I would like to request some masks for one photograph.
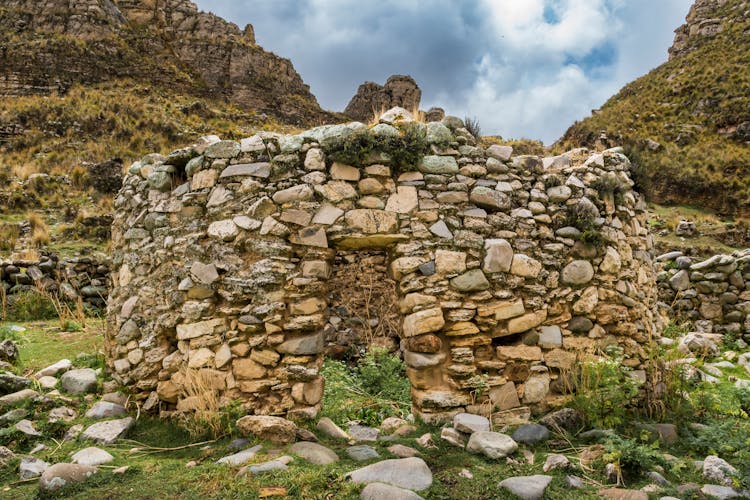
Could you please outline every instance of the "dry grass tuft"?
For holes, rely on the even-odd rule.
[[[214,385],[214,378],[208,370],[201,370],[186,368],[182,373],[183,399],[191,401],[190,405],[195,411],[181,415],[180,425],[193,437],[203,437],[207,435],[216,438],[223,436],[228,432],[225,415],[221,410],[221,402],[219,398],[219,394]]]
[[[5,224],[0,224],[0,251],[7,252],[13,252],[17,241],[20,235],[20,230],[18,224],[3,223]]]

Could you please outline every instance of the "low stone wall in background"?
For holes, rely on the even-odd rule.
[[[0,259],[0,285],[4,290],[10,308],[15,296],[22,293],[39,290],[55,294],[65,301],[77,302],[80,297],[85,304],[104,310],[109,292],[110,272],[109,266],[105,259],[98,260],[90,257],[81,257],[61,259],[56,254],[48,254],[34,260]]]
[[[653,311],[657,298],[646,203],[632,188],[628,159],[617,149],[591,155],[583,150],[552,158],[513,156],[510,146],[480,147],[455,116],[427,124],[414,122],[404,110],[390,110],[375,127],[356,123],[320,127],[294,135],[264,133],[236,142],[210,137],[168,156],[149,154],[131,167],[116,198],[113,231],[113,280],[105,345],[108,369],[149,410],[190,412],[201,406],[200,386],[217,392],[223,403],[239,399],[249,413],[312,417],[319,411],[324,382],[319,372],[323,359],[325,327],[337,305],[328,303],[329,279],[338,252],[385,251],[389,276],[396,280],[402,351],[411,385],[414,412],[427,421],[442,421],[461,411],[489,414],[497,424],[527,419],[532,411],[556,404],[566,389],[565,377],[581,358],[619,344],[625,365],[641,369],[646,356],[642,347],[657,333]],[[347,164],[340,156],[354,148],[364,148],[359,164]],[[396,141],[412,144],[415,150],[377,149]],[[426,145],[418,158],[411,153]]]
[[[727,255],[716,255],[704,260],[698,261],[677,251],[657,256],[659,292],[659,299],[667,315],[679,323],[688,322],[692,329],[710,333],[728,333],[743,336],[745,341],[750,342],[750,248]]]

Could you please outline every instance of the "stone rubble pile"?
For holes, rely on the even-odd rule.
[[[457,412],[487,413],[496,424],[528,420],[532,408],[542,409],[565,391],[559,374],[571,369],[581,357],[607,346],[620,345],[626,365],[638,370],[646,356],[641,346],[655,334],[656,290],[644,200],[632,190],[628,160],[618,148],[590,156],[584,149],[549,158],[514,156],[508,146],[481,147],[455,116],[427,124],[414,122],[406,110],[393,108],[373,127],[355,123],[318,127],[293,136],[263,132],[235,143],[210,136],[167,156],[152,153],[130,167],[115,202],[116,214],[113,229],[113,287],[108,305],[107,364],[114,377],[150,410],[190,412],[200,399],[190,395],[198,379],[219,393],[223,401],[239,399],[253,413],[311,417],[318,412],[324,387],[320,372],[325,325],[335,304],[327,303],[327,282],[337,252],[386,251],[390,276],[397,282],[402,328],[401,346],[411,382],[414,412],[428,422],[450,420]],[[404,151],[368,149],[360,166],[344,163],[337,155],[363,144],[387,144],[416,131],[429,148],[426,154],[404,165],[395,161]],[[483,401],[471,397],[482,387]]]

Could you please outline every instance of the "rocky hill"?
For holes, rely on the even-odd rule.
[[[750,213],[750,178],[747,174],[750,163],[750,2],[739,0],[696,0],[687,17],[686,24],[678,28],[669,61],[625,87],[588,118],[573,125],[560,141],[560,147],[625,145],[629,155],[639,166],[639,188],[648,191],[654,201],[705,206],[726,214],[743,215]]]
[[[9,167],[30,164],[47,172],[53,165],[71,168],[82,161],[99,162],[118,155],[128,161],[146,149],[169,149],[193,140],[209,130],[220,130],[228,137],[239,137],[268,124],[310,125],[330,121],[331,114],[324,112],[290,61],[266,51],[256,43],[251,24],[242,29],[210,13],[200,12],[195,4],[186,0],[5,0],[0,3],[0,164]]]
[[[413,78],[406,75],[391,75],[384,86],[374,82],[366,82],[362,84],[345,109],[343,114],[354,120],[366,122],[372,120],[374,116],[378,116],[384,111],[393,107],[398,106],[412,111],[418,109],[421,99],[421,90]]]

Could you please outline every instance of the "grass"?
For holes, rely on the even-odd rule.
[[[216,464],[216,460],[233,452],[229,445],[234,436],[225,436],[215,441],[203,442],[175,422],[157,419],[141,414],[126,439],[106,448],[116,459],[86,483],[63,490],[57,497],[74,499],[107,498],[149,499],[153,498],[184,499],[264,498],[264,494],[274,489],[286,495],[272,498],[357,499],[363,486],[345,481],[345,473],[380,459],[356,463],[345,454],[348,444],[319,436],[321,443],[335,451],[342,460],[329,466],[311,465],[298,458],[287,469],[256,476],[237,477],[235,469]],[[490,460],[461,450],[440,439],[440,429],[417,422],[417,430],[408,436],[373,444],[383,459],[394,458],[385,448],[395,443],[417,448],[433,473],[433,485],[419,494],[428,499],[512,499],[498,484],[503,478],[542,473],[541,467],[548,453],[563,453],[570,457],[574,466],[573,470],[549,472],[553,477],[545,498],[566,500],[599,498],[595,495],[605,482],[602,472],[603,462],[594,463],[594,468],[583,468],[575,456],[588,445],[574,435],[553,433],[551,440],[533,447],[523,447],[508,460]],[[675,484],[703,480],[691,464],[711,453],[718,453],[738,467],[747,480],[750,461],[745,443],[750,437],[750,424],[746,411],[737,411],[743,405],[750,406],[750,396],[732,392],[725,383],[718,386],[698,386],[693,394],[708,393],[706,397],[696,398],[691,414],[681,419],[669,414],[680,427],[681,438],[674,446],[655,443],[634,424],[634,418],[617,424],[618,437],[606,441],[606,459],[621,463],[627,488],[637,489],[649,483],[640,473],[661,462],[664,466],[664,476]],[[101,344],[102,320],[89,320],[85,331],[65,334],[43,322],[22,323],[28,331],[18,334],[24,371],[35,370],[65,357],[75,360],[78,352],[95,353]],[[358,383],[365,380],[377,387],[374,392],[382,395],[390,379],[401,376],[398,367],[375,356],[341,380],[346,383],[352,376]],[[12,466],[0,470],[0,497],[24,499],[40,498],[36,482],[17,483],[16,461]],[[46,434],[58,437],[58,441],[44,440],[49,448],[36,455],[49,463],[68,461],[70,455],[86,446],[78,442],[59,442],[66,426],[45,427]],[[269,460],[285,450],[269,443],[260,443],[264,447],[252,463]],[[0,430],[0,444],[7,444],[7,439],[16,439],[16,451],[27,452],[35,442],[19,440],[6,430]],[[587,485],[581,490],[574,490],[565,485],[567,473],[583,477]],[[424,449],[414,443],[414,438],[430,432],[436,447]],[[687,422],[704,422],[709,428],[694,432],[687,429]],[[336,381],[329,378],[342,375],[328,372],[328,387],[336,391]],[[91,402],[77,397],[81,415]],[[93,357],[74,361],[79,366],[91,366]],[[386,364],[390,368],[379,373],[373,370],[375,363]],[[680,457],[674,462],[664,462],[663,452]],[[678,494],[673,488],[665,488],[658,496]],[[37,408],[36,421],[43,421],[44,408]],[[124,474],[114,474],[113,469],[128,465]],[[89,419],[79,418],[76,423],[91,424]],[[469,470],[474,478],[463,477],[463,470]],[[512,428],[495,430],[513,433]],[[403,398],[390,393],[388,398]],[[257,443],[251,438],[248,447]],[[725,375],[736,375],[736,370]]]

